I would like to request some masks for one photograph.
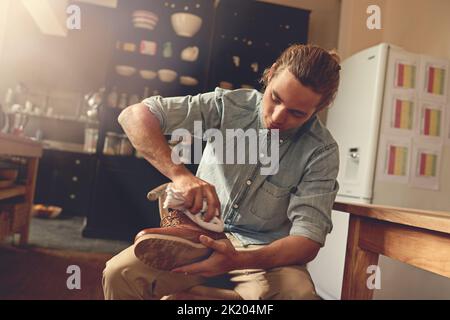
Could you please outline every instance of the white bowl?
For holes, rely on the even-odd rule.
[[[182,51],[180,56],[182,60],[192,62],[197,60],[198,58],[199,52],[199,48],[196,46],[192,46],[194,47],[187,47]]]
[[[116,71],[119,75],[128,77],[134,75],[136,71],[136,68],[129,66],[121,65],[117,65],[116,67]]]
[[[174,29],[177,35],[184,37],[192,37],[200,30],[202,23],[202,18],[196,15],[189,13],[179,12],[181,13],[176,13],[171,16],[171,22]]]
[[[132,16],[134,17],[132,18],[139,17],[143,17],[150,18],[155,20],[159,20],[158,16],[154,13],[149,11],[141,10],[136,10],[138,11],[134,11]]]
[[[169,69],[162,69],[158,71],[158,73],[159,79],[163,82],[172,82],[176,79],[177,75],[177,72],[174,71]]]
[[[198,85],[198,80],[192,77],[186,76],[181,76],[180,79],[180,83],[187,86],[194,86]]]
[[[150,24],[156,26],[156,25],[158,21],[143,17],[137,17],[133,18],[133,24],[139,23]]]
[[[155,78],[156,78],[157,74],[155,71],[151,70],[140,70],[139,72],[142,78],[147,80],[151,80]]]
[[[136,28],[146,29],[150,30],[154,30],[155,28],[155,26],[153,25],[141,23],[135,23],[134,26]]]

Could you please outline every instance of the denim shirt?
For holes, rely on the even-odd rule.
[[[339,156],[337,143],[316,116],[300,127],[283,136],[280,132],[279,157],[279,169],[275,175],[260,175],[261,163],[251,164],[247,162],[243,164],[212,164],[209,158],[214,156],[210,140],[207,141],[198,169],[197,176],[215,186],[221,205],[221,211],[225,226],[225,231],[231,233],[242,242],[244,246],[258,244],[267,244],[290,235],[304,236],[324,246],[326,235],[332,230],[331,211],[339,187],[336,179],[339,167]],[[168,135],[178,128],[184,128],[193,133],[195,121],[202,121],[203,131],[212,128],[220,129],[224,136],[227,129],[264,129],[262,118],[262,93],[250,89],[226,90],[217,88],[214,92],[191,96],[164,98],[157,96],[148,98],[142,101],[159,120],[163,132]]]

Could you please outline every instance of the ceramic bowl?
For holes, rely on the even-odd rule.
[[[154,26],[156,26],[157,22],[157,21],[149,19],[142,17],[137,17],[139,18],[134,18],[133,21],[134,24],[146,24]]]
[[[159,79],[163,82],[172,82],[175,80],[177,76],[177,72],[174,71],[169,69],[162,69],[158,71],[158,75]]]
[[[144,29],[153,30],[155,29],[155,26],[143,23],[135,23],[134,26],[136,28]]]
[[[138,11],[134,11],[132,16],[133,18],[133,23],[136,28],[142,28],[152,30],[155,28],[159,20],[158,16],[152,12],[143,10],[136,10]]]
[[[139,72],[142,78],[147,80],[151,80],[155,78],[156,78],[157,74],[155,71],[151,70],[140,70]]]
[[[199,48],[196,46],[192,46],[194,47],[188,47],[181,51],[181,58],[182,60],[192,62],[197,60],[198,58],[199,52]]]
[[[198,80],[192,77],[186,76],[181,76],[180,79],[180,83],[187,86],[194,86],[198,85]]]
[[[129,66],[122,65],[118,65],[117,67],[116,65],[116,71],[119,75],[127,77],[129,77],[136,73],[136,68]]]
[[[52,206],[46,206],[38,204],[39,205],[34,205],[32,209],[32,215],[35,217],[45,219],[52,219],[56,218],[60,215],[62,211],[62,207]]]
[[[196,15],[189,13],[179,12],[181,13],[176,13],[171,16],[171,21],[173,28],[177,35],[184,37],[192,37],[200,30],[202,23],[202,18]]]
[[[152,18],[156,20],[159,20],[158,15],[150,11],[144,10],[137,10],[133,12],[133,18],[136,17],[145,17]]]

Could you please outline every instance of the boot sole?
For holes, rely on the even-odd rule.
[[[208,248],[205,246],[179,237],[166,235],[154,234],[150,234],[139,237],[136,241],[134,250],[136,257],[145,263],[146,265],[159,270],[171,270],[178,267],[200,261],[205,259],[212,253],[212,249]]]

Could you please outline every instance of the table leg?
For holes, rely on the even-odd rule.
[[[29,158],[27,165],[27,176],[26,185],[27,191],[25,197],[25,202],[29,205],[28,216],[26,220],[27,222],[22,228],[20,235],[20,240],[19,244],[22,246],[28,243],[29,236],[29,232],[31,216],[31,212],[34,200],[35,188],[36,184],[37,172],[39,160],[38,158]]]
[[[371,300],[373,297],[373,289],[369,289],[367,285],[367,281],[371,274],[366,272],[369,266],[378,264],[378,254],[362,249],[359,245],[361,229],[361,224],[364,222],[362,217],[351,216],[349,226],[347,245],[344,274],[343,287],[341,297],[342,300]]]

